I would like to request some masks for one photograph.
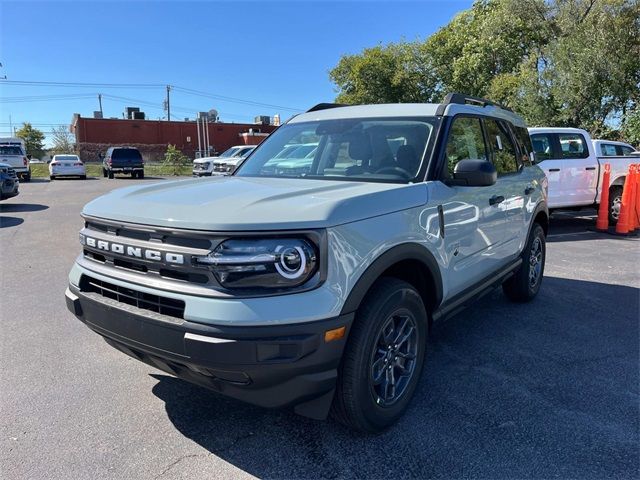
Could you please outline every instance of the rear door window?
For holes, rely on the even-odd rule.
[[[563,158],[575,159],[576,158],[588,158],[589,154],[588,148],[585,139],[581,134],[565,133],[559,133],[558,137],[560,144]]]
[[[541,161],[554,159],[553,149],[552,134],[541,133],[537,134],[531,134],[531,141],[535,156],[536,162],[541,162]]]
[[[515,173],[519,170],[516,154],[516,150],[510,136],[509,131],[505,123],[497,121],[493,119],[486,119],[485,123],[488,143],[491,151],[491,159],[497,171],[499,176]]]
[[[601,154],[604,156],[617,156],[616,147],[614,144],[603,144],[605,143],[601,144]]]

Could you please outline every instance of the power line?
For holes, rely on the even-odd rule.
[[[77,82],[37,81],[9,80],[2,80],[1,84],[5,84],[29,86],[45,86],[68,87],[90,87],[113,88],[164,88],[165,84],[147,84],[125,83],[99,83]]]
[[[192,89],[176,86],[172,86],[173,89],[187,94],[220,100],[236,103],[240,103],[248,105],[292,111],[297,112],[304,111],[301,109],[259,102],[214,94]]]

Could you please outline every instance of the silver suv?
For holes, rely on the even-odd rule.
[[[538,293],[543,276],[548,218],[545,175],[532,161],[532,147],[523,120],[513,112],[482,99],[450,93],[442,104],[406,104],[347,106],[321,104],[290,120],[264,141],[232,176],[185,180],[116,190],[87,204],[83,211],[85,226],[80,233],[81,252],[70,273],[66,296],[68,308],[85,324],[122,352],[172,374],[232,397],[264,407],[291,407],[299,414],[323,420],[331,411],[336,419],[359,431],[377,432],[394,423],[406,409],[420,379],[431,324],[457,313],[473,299],[500,285],[513,301],[528,301]],[[294,145],[317,144],[311,163],[302,170],[272,168],[283,158],[279,154]]]

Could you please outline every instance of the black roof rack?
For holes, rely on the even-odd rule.
[[[350,105],[345,104],[331,103],[320,103],[316,105],[307,110],[306,113],[323,110],[334,108],[345,107]]]
[[[508,111],[512,111],[511,109],[501,104],[483,98],[471,96],[459,93],[448,93],[443,102],[444,105],[452,104],[473,105],[481,106],[483,107],[488,106],[492,106],[503,109]]]

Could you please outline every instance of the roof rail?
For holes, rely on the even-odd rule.
[[[316,105],[307,110],[306,113],[323,110],[334,108],[345,107],[350,105],[334,103],[320,103]]]
[[[511,109],[501,104],[483,98],[471,96],[459,93],[448,93],[442,103],[446,105],[451,104],[474,105],[485,107],[486,106],[492,106],[503,109],[503,110],[512,111]]]

